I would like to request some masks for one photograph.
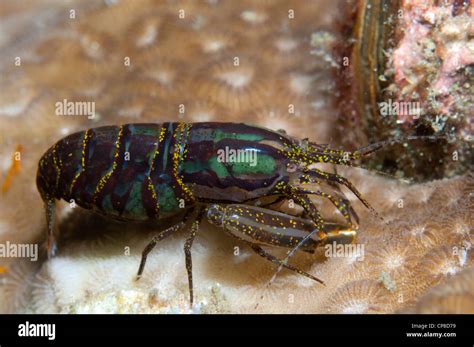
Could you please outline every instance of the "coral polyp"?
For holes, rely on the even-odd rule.
[[[360,314],[363,313],[380,313],[387,304],[384,300],[383,288],[375,281],[365,280],[351,282],[336,291],[332,297],[328,301],[325,306],[328,313]]]

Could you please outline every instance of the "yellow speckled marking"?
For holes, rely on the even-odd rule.
[[[156,146],[154,152],[151,163],[150,164],[150,169],[148,175],[149,176],[151,176],[151,174],[154,170],[155,169],[154,166],[155,160],[157,156],[159,153],[159,149],[160,145],[163,141],[166,133],[166,128],[162,125],[160,132],[158,141]]]
[[[160,208],[156,192],[152,183],[150,176],[146,176],[147,182],[147,187],[150,192],[151,192],[153,200],[155,203],[155,211],[156,215],[159,215]]]
[[[57,154],[56,152],[58,143],[56,143],[53,147],[52,154],[53,160],[53,164],[55,168],[57,173],[55,185],[55,189],[56,193],[58,191],[59,181],[61,173],[61,171],[62,161],[57,159]]]
[[[184,183],[182,179],[179,175],[178,169],[179,167],[180,161],[184,159],[185,154],[187,153],[187,149],[185,147],[182,154],[180,150],[182,142],[186,142],[188,133],[190,128],[191,128],[191,124],[179,123],[173,135],[176,138],[173,156],[173,175],[177,183],[181,187],[185,194],[185,199],[189,202],[194,202],[195,198],[189,189]],[[177,138],[177,133],[179,133],[179,138]]]
[[[106,183],[114,172],[117,167],[117,162],[120,150],[122,136],[123,134],[123,124],[120,128],[117,138],[115,146],[115,152],[112,167],[100,180],[97,185],[95,189],[93,201],[95,204],[98,196],[98,193],[104,188]]]
[[[153,199],[155,203],[155,210],[157,215],[159,215],[160,208],[156,192],[153,184],[151,178],[151,174],[154,170],[155,169],[154,165],[155,161],[156,158],[159,153],[159,149],[160,145],[163,141],[166,133],[166,127],[162,125],[159,136],[157,144],[155,148],[153,156],[150,165],[150,169],[147,175],[145,176],[147,181],[147,187],[150,191],[152,194]]]
[[[85,170],[85,158],[87,151],[87,146],[89,142],[91,136],[90,131],[90,129],[87,129],[84,134],[82,145],[81,158],[81,169],[76,174],[71,183],[70,188],[70,195],[72,195],[73,190],[77,181],[80,176]]]

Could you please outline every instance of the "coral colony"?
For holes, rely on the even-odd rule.
[[[0,313],[474,313],[474,267],[473,248],[474,176],[472,172],[473,106],[474,85],[472,23],[474,7],[465,1],[422,2],[409,0],[399,1],[230,1],[73,1],[25,2],[3,1],[1,53],[0,113]],[[128,220],[123,224],[111,217],[148,217],[169,213],[174,220],[150,225]],[[26,336],[55,336],[55,330],[25,320],[21,332]],[[184,215],[193,198],[206,208]],[[390,141],[370,154],[367,145],[380,141]],[[193,302],[190,306],[189,273],[193,274]],[[409,137],[425,136],[425,140],[403,140]],[[46,202],[50,224],[45,216],[43,198]],[[195,219],[204,219],[197,230]]]

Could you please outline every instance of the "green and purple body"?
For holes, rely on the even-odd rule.
[[[45,153],[40,162],[37,180],[38,188],[44,200],[58,199],[73,200],[81,207],[95,210],[114,217],[127,220],[141,220],[165,218],[178,213],[200,201],[242,202],[270,194],[278,182],[288,182],[287,164],[289,160],[281,151],[284,145],[291,146],[291,140],[281,134],[264,129],[241,124],[225,123],[164,123],[160,124],[128,124],[121,126],[105,126],[73,134],[59,141]],[[258,159],[255,164],[240,161],[228,163],[219,160],[218,150],[227,148],[234,150],[255,151]]]
[[[312,168],[312,164],[320,162],[345,164],[374,149],[370,146],[365,152],[349,153],[290,137],[283,133],[239,123],[190,123],[171,122],[160,124],[131,124],[93,128],[67,136],[48,149],[39,162],[37,177],[37,187],[45,203],[48,231],[48,256],[54,255],[56,250],[54,232],[55,201],[62,199],[114,218],[129,221],[159,221],[182,214],[185,220],[190,213],[196,213],[196,218],[185,244],[186,265],[192,302],[191,246],[197,232],[200,220],[205,216],[210,223],[223,228],[230,234],[245,242],[261,256],[274,263],[320,282],[320,280],[271,255],[259,246],[264,245],[292,248],[289,257],[297,248],[311,252],[319,246],[331,242],[347,243],[355,241],[356,227],[352,222],[357,216],[343,193],[333,187],[337,184],[344,185],[353,191],[366,206],[370,207],[353,186],[343,177]],[[328,199],[345,218],[347,225],[326,223],[309,196],[318,196]],[[302,218],[282,213],[268,206],[283,199],[292,199],[305,210]],[[142,273],[147,256],[156,243],[179,229],[185,223],[181,222],[157,235],[143,251],[138,276]],[[269,199],[273,202],[256,207],[255,203]],[[302,188],[308,184],[317,184],[319,189]],[[330,190],[324,189],[325,184]]]

